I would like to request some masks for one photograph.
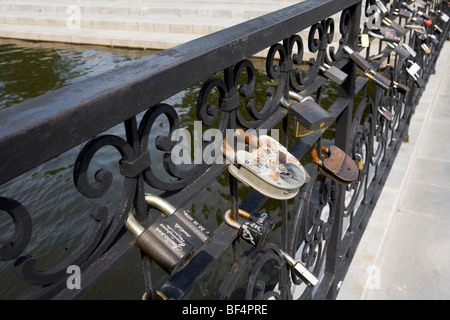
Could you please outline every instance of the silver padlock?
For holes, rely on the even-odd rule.
[[[412,13],[409,11],[405,9],[399,8],[401,9],[395,9],[394,14],[394,15],[398,16],[402,18],[409,19],[412,17]]]
[[[326,77],[340,85],[347,79],[348,75],[336,67],[335,66],[331,66],[325,63],[321,66],[319,68]]]
[[[405,43],[402,43],[403,48],[405,48],[409,53],[412,58],[415,58],[417,54],[415,50],[410,46]]]
[[[387,42],[387,45],[392,48],[394,52],[398,54],[401,58],[401,59],[405,59],[409,57],[410,56],[410,52],[402,46],[395,43],[393,43]]]
[[[440,10],[437,11],[439,12],[437,12],[443,22],[447,23],[450,19],[448,15]]]
[[[298,192],[300,187],[309,179],[309,176],[304,168],[296,158],[282,145],[277,141],[269,136],[263,135],[257,137],[249,132],[239,129],[235,129],[236,138],[249,144],[249,151],[242,149],[235,150],[228,141],[231,137],[227,135],[224,139],[224,155],[230,163],[228,167],[229,172],[236,178],[245,184],[251,187],[262,194],[275,199],[285,200],[293,198]]]
[[[382,106],[380,106],[378,107],[378,111],[387,121],[391,122],[394,118],[393,114],[388,110]]]
[[[385,15],[388,13],[388,10],[384,3],[380,0],[375,0],[375,3],[378,7],[384,16]]]
[[[281,253],[284,258],[291,268],[291,269],[295,275],[299,277],[308,285],[316,286],[315,285],[320,281],[314,275],[313,273],[312,273],[305,267],[299,262],[295,261],[295,259],[282,250],[280,250]]]

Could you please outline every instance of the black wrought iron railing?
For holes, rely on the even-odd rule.
[[[171,275],[163,271],[146,253],[132,259],[141,261],[141,275],[135,272],[126,276],[140,296],[152,299],[182,299],[194,295],[207,299],[335,299],[401,143],[408,137],[408,124],[448,33],[448,2],[439,0],[409,2],[411,11],[400,1],[316,0],[303,2],[133,62],[128,65],[52,92],[0,111],[0,183],[1,187],[0,210],[11,216],[12,231],[3,236],[0,251],[5,277],[15,277],[21,280],[9,286],[20,291],[13,294],[0,290],[1,299],[67,299],[96,297],[96,286],[111,286],[121,291],[118,265],[140,251],[135,246],[135,237],[124,227],[130,210],[143,226],[150,227],[162,213],[145,203],[145,193],[158,194],[176,207],[185,207],[213,233],[213,239],[179,271]],[[208,163],[203,155],[211,148],[213,139],[205,140],[201,134],[210,128],[224,136],[228,129],[279,129],[279,139],[303,165],[309,176],[294,198],[286,200],[274,200],[245,185],[228,172],[226,163]],[[84,204],[72,203],[58,214],[56,226],[44,231],[37,226],[44,218],[25,204],[30,194],[9,194],[8,183],[19,180],[37,168],[75,150],[76,160],[69,156],[67,166],[73,169],[73,182]],[[289,99],[289,92],[311,97],[335,119],[332,125],[296,139],[293,133],[296,120],[280,101]],[[248,212],[271,211],[276,227],[259,248],[249,245],[238,236],[238,231],[223,221],[223,214],[230,209],[233,218],[237,219],[238,208]],[[341,149],[359,166],[358,179],[343,185],[322,173],[311,157],[311,151],[333,145]],[[57,229],[75,215],[89,218],[90,230],[71,220],[72,239],[55,261],[44,261],[46,241],[33,245],[40,235],[59,237]],[[171,139],[173,132],[183,127],[200,139],[200,161],[176,165],[173,155],[179,142]],[[199,83],[196,105],[175,109],[167,99]],[[283,252],[293,257],[319,281],[311,285],[293,272]],[[325,64],[336,67],[346,74],[345,80],[340,85],[327,78],[321,68]],[[267,52],[264,73],[257,73],[251,57],[260,52]],[[354,61],[359,51],[370,64],[370,69],[362,71]],[[385,27],[400,38],[389,43],[378,36]],[[183,122],[185,112],[194,113],[200,125]],[[119,159],[102,158],[102,150],[112,148]],[[220,198],[209,189],[213,183],[222,185]],[[108,129],[124,124],[123,134],[110,134]],[[194,208],[196,198],[206,196],[202,208]],[[370,30],[369,43],[363,46],[360,41]],[[102,283],[109,272],[114,272],[117,277]],[[313,56],[305,65],[301,64],[308,52]],[[55,196],[54,202],[67,201],[64,197]],[[299,32],[310,29],[307,39]],[[56,195],[61,186],[54,185]],[[204,221],[205,211],[211,215]]]

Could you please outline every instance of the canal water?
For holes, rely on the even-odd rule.
[[[5,184],[0,187],[0,196],[12,198],[20,202],[29,210],[33,223],[33,231],[30,243],[23,254],[32,256],[37,259],[36,270],[45,270],[59,263],[79,246],[93,224],[89,216],[89,211],[95,203],[106,205],[111,213],[117,204],[117,195],[121,193],[121,180],[116,179],[107,194],[99,200],[87,199],[76,190],[73,182],[72,171],[75,160],[83,145],[81,145]],[[153,53],[152,51],[136,50],[91,46],[81,46],[56,43],[43,43],[0,39],[0,109],[13,108],[15,104],[127,64],[134,60]],[[84,296],[85,299],[140,299],[144,289],[138,250],[131,250],[127,257],[110,271],[107,275]],[[222,222],[222,215],[229,207],[229,197],[228,176],[225,172],[185,206],[212,231]],[[14,261],[0,262],[0,299],[22,299],[35,290],[33,286],[24,283],[14,272]],[[222,260],[215,261],[212,269],[189,297],[193,299],[210,299],[228,270],[222,265],[230,265],[232,253],[227,251]],[[196,119],[196,104],[202,82],[172,97],[166,101],[177,109],[182,122],[189,128],[191,122]],[[120,159],[119,155],[115,149],[105,148],[96,154],[92,172],[96,171],[98,167],[111,171],[115,177],[120,177],[117,164]],[[8,214],[0,211],[0,241],[8,239],[14,230],[12,221]],[[278,201],[268,201],[262,209],[275,217],[276,221],[281,221]],[[262,64],[254,63],[258,70],[258,81],[268,81]],[[118,125],[105,132],[125,137],[123,125]],[[157,286],[164,282],[168,277],[162,272],[155,276]],[[153,136],[163,133],[166,128],[164,120],[161,118],[159,126]],[[239,196],[242,200],[250,190],[246,188],[240,188]],[[334,95],[333,90],[324,90],[321,96]],[[265,91],[259,93],[261,100],[258,105],[262,105],[265,98]],[[267,87],[266,83],[259,83],[256,87]],[[307,169],[312,164],[308,161],[304,164]],[[0,160],[9,155],[1,153]],[[296,204],[291,201],[288,206],[292,207]],[[158,159],[152,159],[152,163],[158,163]],[[149,187],[147,192],[156,192]],[[137,115],[138,121],[142,115]]]

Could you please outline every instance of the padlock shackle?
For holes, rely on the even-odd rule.
[[[317,148],[315,146],[312,151],[312,157],[315,163],[320,166],[321,164],[322,166],[322,161],[319,157],[317,152]],[[321,150],[323,154],[324,153],[329,154],[329,148],[325,146],[321,146]]]
[[[158,209],[167,215],[171,215],[178,209],[175,207],[166,200],[160,197],[153,194],[147,193],[146,192],[145,197],[146,204],[150,205]]]
[[[132,233],[135,238],[139,237],[145,230],[145,229],[135,218],[133,214],[133,206],[130,210],[126,222],[125,220],[125,225],[128,230]]]
[[[236,229],[239,229],[241,226],[241,224],[231,218],[231,209],[230,209],[224,213],[224,221],[230,226]],[[246,219],[248,219],[250,217],[250,213],[247,212],[241,209],[238,209],[238,212],[239,216],[243,217]]]

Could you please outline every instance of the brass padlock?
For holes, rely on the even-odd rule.
[[[249,213],[239,208],[238,212],[239,216],[245,218],[244,222],[240,222],[236,221],[231,218],[231,209],[224,213],[224,221],[230,226],[238,230],[238,234],[240,238],[241,238],[253,246],[258,247],[262,245],[272,230],[274,225],[273,218],[265,213],[261,214],[255,213]]]
[[[238,139],[249,145],[249,151],[245,150],[247,148],[232,148],[228,139],[233,138],[227,135],[224,139],[223,146],[223,151],[225,156],[230,163],[228,167],[229,172],[236,178],[248,186],[265,195],[271,198],[278,199],[289,199],[295,196],[298,192],[300,187],[310,178],[306,171],[297,159],[282,145],[277,141],[269,136],[265,135],[258,137],[250,133],[237,128],[234,133]]]
[[[359,172],[358,167],[354,160],[343,151],[335,146],[333,145],[329,147],[321,146],[321,153],[322,157],[319,157],[316,146],[312,151],[312,157],[314,161],[318,166],[319,171],[325,176],[335,181],[340,184],[350,184],[358,178]]]
[[[368,48],[370,44],[370,39],[368,34],[360,34],[360,46],[364,48]]]
[[[150,227],[146,229],[136,220],[131,210],[124,225],[133,234],[136,239],[135,245],[170,275],[180,270],[200,251],[213,240],[213,234],[191,215],[189,211],[182,208],[176,208],[164,199],[155,195],[147,194],[145,196],[146,203],[158,209],[164,213],[164,218],[159,217]]]
[[[297,121],[295,131],[295,137],[301,137],[310,134],[315,131],[326,129],[334,122],[335,118],[327,111],[314,101],[313,97],[304,97],[292,91],[289,92],[289,97],[297,101],[295,102],[288,101],[282,97],[280,103],[287,108],[289,114],[295,117]]]

